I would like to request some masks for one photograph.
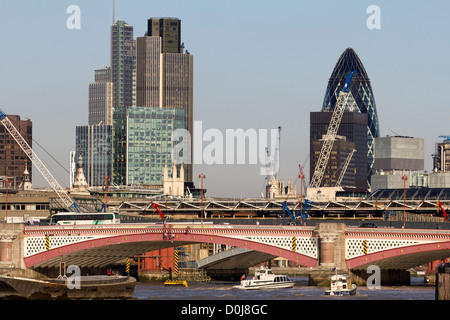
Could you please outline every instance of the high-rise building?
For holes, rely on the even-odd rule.
[[[103,186],[105,183],[105,176],[110,177],[112,176],[112,125],[88,125],[86,126],[76,126],[76,145],[75,162],[81,155],[84,175],[89,186]]]
[[[333,145],[333,149],[323,177],[321,186],[328,187],[332,187],[336,186],[336,181],[339,176],[341,168],[344,164],[347,157],[353,148],[356,150],[346,171],[341,185],[362,188],[367,188],[367,162],[366,158],[367,152],[367,114],[345,111],[342,118],[337,134],[338,136]],[[310,157],[311,161],[310,174],[312,178],[321,149],[323,143],[321,140],[323,136],[327,134],[328,127],[331,120],[332,112],[310,112]]]
[[[161,53],[182,53],[181,34],[181,20],[177,18],[149,18],[148,21],[148,25],[147,36],[154,36],[162,38],[162,46]]]
[[[114,107],[125,107],[135,105],[135,80],[136,58],[136,42],[133,37],[133,27],[124,22],[126,21],[118,20],[111,28],[111,77],[114,88]]]
[[[192,140],[193,134],[193,56],[186,51],[180,41],[181,21],[175,18],[153,18],[148,20],[148,30],[145,36],[137,38],[136,87],[136,96],[137,106],[142,107],[178,109],[178,114],[183,114],[184,120],[183,128],[189,132]],[[185,181],[193,182],[192,158],[185,161]],[[114,161],[117,162],[119,168],[125,159],[119,154],[125,152],[124,143],[117,141],[118,154]],[[192,157],[192,143],[188,154]],[[167,163],[168,167],[172,167],[171,163]],[[120,136],[119,132],[114,136]]]
[[[95,71],[95,82],[89,84],[89,114],[88,125],[111,125],[112,123],[113,99],[114,101],[113,92],[113,83],[111,80],[111,67],[106,67]]]
[[[379,125],[375,101],[369,77],[360,59],[356,53],[352,48],[347,48],[339,58],[330,77],[323,102],[322,111],[331,113],[334,109],[341,89],[345,83],[346,77],[351,71],[356,71],[352,78],[350,89],[350,93],[345,110],[349,112],[367,114],[366,131],[366,155],[363,155],[360,150],[356,145],[357,152],[354,156],[358,159],[364,158],[367,167],[365,179],[370,186],[370,176],[372,175],[374,162],[374,146],[373,144],[374,138],[379,137],[380,133]],[[354,141],[352,138],[341,132],[340,135],[346,136],[348,141]],[[311,172],[313,172],[315,164],[311,162]]]
[[[164,170],[164,166],[169,166],[169,174],[172,174],[171,170],[172,166],[172,152],[175,142],[171,140],[172,131],[179,129],[185,129],[185,113],[183,109],[175,108],[143,107],[137,106],[133,107],[120,108],[114,114],[114,123],[115,133],[114,140],[114,150],[125,149],[124,153],[119,154],[120,158],[115,158],[113,174],[113,180],[115,184],[124,185],[156,185],[163,186]]]
[[[379,189],[400,189],[405,186],[408,187],[413,184],[418,184],[417,180],[424,176],[416,172],[424,170],[424,139],[405,136],[388,136],[375,138],[374,143],[375,157],[374,168],[377,172],[371,176],[372,191]],[[407,178],[406,182],[402,179],[405,174]]]
[[[32,175],[32,163],[28,156],[23,151],[3,125],[0,125],[0,180],[7,178],[10,180],[10,187],[15,188],[19,188],[24,182],[24,173],[27,168],[30,178]],[[30,119],[22,120],[19,115],[6,115],[20,133],[27,143],[32,147],[32,122]]]

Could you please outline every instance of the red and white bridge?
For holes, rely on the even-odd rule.
[[[57,267],[62,262],[83,267],[101,267],[112,264],[131,256],[163,248],[179,246],[195,243],[214,243],[235,246],[285,258],[307,267],[332,266],[349,270],[364,270],[369,265],[377,265],[384,269],[406,269],[428,262],[450,257],[450,230],[379,228],[365,228],[347,227],[341,223],[319,223],[315,226],[242,225],[195,223],[167,223],[163,224],[126,224],[95,226],[24,226],[20,235],[10,241],[21,241],[23,262],[26,268]],[[0,244],[2,253],[7,243],[6,239]],[[5,261],[5,254],[1,260]]]

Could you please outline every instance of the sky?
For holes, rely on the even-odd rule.
[[[309,180],[309,113],[320,111],[329,77],[341,53],[349,46],[355,50],[364,65],[372,84],[382,136],[397,134],[423,138],[425,143],[425,170],[432,170],[432,154],[440,135],[450,135],[449,87],[450,83],[450,4],[449,0],[421,1],[378,1],[344,0],[340,1],[194,0],[115,0],[115,16],[133,26],[135,38],[144,35],[149,17],[176,17],[182,20],[181,40],[194,58],[194,121],[201,121],[203,131],[216,128],[225,134],[226,129],[269,130],[281,126],[279,178],[298,182],[299,164],[306,165],[306,179]],[[69,152],[75,150],[75,127],[88,123],[88,84],[94,81],[94,70],[110,65],[110,27],[113,21],[113,0],[42,0],[38,1],[0,0],[0,107],[6,114],[16,114],[33,121],[33,138],[43,149],[34,144],[34,149],[63,186],[69,186]],[[260,174],[261,164],[203,164],[194,165],[194,183],[200,187],[199,173],[205,174],[204,186],[209,196],[242,198],[259,197],[264,190],[265,176]],[[69,29],[66,23],[73,13],[66,9],[72,4],[80,8],[80,29]],[[379,29],[368,28],[367,21],[374,22],[373,11],[366,12],[371,4],[379,7]],[[33,169],[33,183],[35,187],[49,187],[38,171]]]

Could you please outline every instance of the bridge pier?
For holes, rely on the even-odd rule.
[[[331,268],[346,269],[345,256],[345,229],[346,227],[344,223],[318,223],[314,231],[319,239],[319,263],[318,267],[321,269],[329,269]]]
[[[347,272],[346,262],[345,261],[345,231],[346,225],[343,223],[318,223],[314,231],[318,239],[318,264],[314,270],[309,273],[309,281],[310,285],[327,286],[330,284],[330,275],[335,272],[331,270],[335,268],[340,272]]]
[[[22,276],[33,277],[35,276],[35,272],[26,268],[23,258],[23,236],[24,224],[12,223],[8,224],[3,222],[0,226],[0,274],[7,274],[13,276]]]

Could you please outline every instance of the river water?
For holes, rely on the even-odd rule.
[[[370,289],[365,286],[358,287],[356,295],[343,297],[327,296],[325,294],[326,287],[307,286],[307,277],[298,277],[293,279],[296,284],[293,288],[285,289],[257,290],[243,290],[232,287],[239,283],[221,282],[193,282],[188,284],[188,287],[178,286],[165,286],[161,283],[157,282],[138,282],[135,288],[134,295],[134,300],[183,300],[187,301],[194,300],[252,300],[268,301],[279,300],[435,300],[435,289],[434,285],[423,284],[423,278],[411,278],[411,286],[383,286],[379,289]]]

